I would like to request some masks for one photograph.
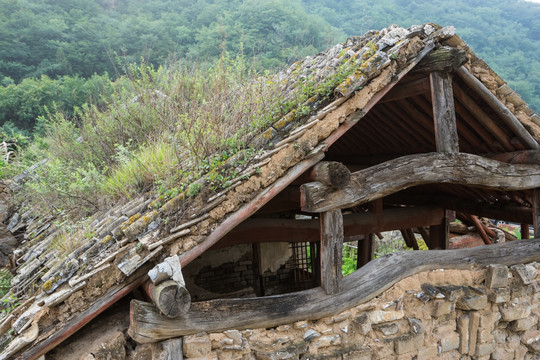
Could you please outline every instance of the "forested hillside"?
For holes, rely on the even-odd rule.
[[[257,60],[256,66],[259,70],[274,68],[321,50],[351,35],[361,34],[370,29],[379,29],[395,23],[401,26],[430,22],[455,26],[459,34],[536,109],[540,109],[540,5],[519,0],[429,1],[383,0],[373,2],[354,0],[202,0],[196,1],[144,0],[0,0],[0,124],[11,121],[19,128],[32,129],[38,117],[55,108],[72,117],[74,108],[111,91],[109,83],[125,73],[125,64],[142,61],[156,65],[163,65],[174,59],[184,59],[189,62],[211,62],[225,51],[233,55],[241,53]],[[96,74],[90,84],[85,81]]]

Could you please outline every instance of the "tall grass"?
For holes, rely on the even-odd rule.
[[[65,214],[76,220],[118,201],[124,201],[147,191],[167,192],[216,169],[235,154],[249,147],[249,142],[279,114],[280,86],[268,77],[256,74],[243,58],[231,59],[223,57],[213,67],[204,69],[178,62],[159,68],[147,65],[126,66],[125,86],[119,87],[105,111],[90,104],[76,109],[76,118],[68,118],[62,113],[50,114],[45,121],[46,134],[41,140],[41,156],[49,159],[28,183],[25,199],[30,200],[35,208],[44,213]]]

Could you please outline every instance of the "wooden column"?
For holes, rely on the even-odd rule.
[[[448,218],[445,210],[441,225],[430,226],[430,232],[429,230],[430,240],[429,249],[448,249],[449,239],[449,225]]]
[[[340,293],[342,276],[342,259],[343,237],[343,217],[340,209],[321,213],[320,217],[321,239],[320,257],[321,265],[321,287],[325,290],[327,294],[335,294]]]
[[[533,192],[533,224],[534,238],[540,238],[540,189],[536,188]]]
[[[530,235],[529,224],[522,223],[521,226],[521,239],[529,239],[530,237]]]
[[[363,240],[359,241],[357,255],[357,269],[361,268],[362,266],[366,264],[372,259],[373,247],[373,242],[374,234],[365,234]]]
[[[431,72],[430,77],[432,99],[434,119],[436,147],[438,152],[459,152],[458,138],[454,105],[451,75],[449,73]]]

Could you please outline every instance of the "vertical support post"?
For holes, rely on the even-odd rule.
[[[261,256],[260,243],[252,243],[252,256],[253,266],[252,264],[253,272],[253,283],[255,292],[258,297],[264,296],[264,286],[260,268],[261,267],[260,256]]]
[[[429,233],[430,237],[430,241],[429,248],[432,249],[448,249],[449,243],[449,223],[448,218],[446,214],[446,209],[444,212],[444,216],[440,225],[434,225],[430,226],[430,230]]]
[[[372,243],[373,245],[374,234],[364,234],[364,238],[361,242],[361,248],[359,243],[357,254],[357,269],[368,263],[371,259],[373,250]]]
[[[456,123],[456,119],[452,86],[452,79],[450,73],[430,72],[430,80],[433,110],[436,148],[438,152],[451,152],[449,153],[459,152],[458,136]]]
[[[340,293],[342,276],[342,254],[344,233],[343,228],[343,217],[340,209],[326,212],[320,214],[321,244],[320,252],[321,266],[321,287],[325,290],[328,295]]]
[[[529,224],[522,223],[521,226],[521,239],[529,239],[530,237]]]
[[[532,206],[533,214],[533,220],[534,238],[539,238],[540,236],[540,189],[536,188],[538,189],[534,189],[533,194],[533,208]]]

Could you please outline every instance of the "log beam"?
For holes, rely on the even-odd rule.
[[[430,76],[431,91],[433,108],[435,136],[436,149],[440,152],[448,152],[450,153],[459,152],[458,137],[452,87],[452,79],[450,73],[432,72]]]
[[[457,71],[458,69],[468,61],[465,51],[460,49],[444,46],[433,51],[425,57],[418,64],[411,73],[429,73],[436,72],[449,73]]]
[[[428,153],[405,156],[353,173],[350,185],[342,189],[333,189],[316,182],[301,185],[301,210],[308,212],[322,212],[340,208],[347,208],[372,201],[414,186],[433,183],[443,183],[456,184],[498,190],[519,190],[532,189],[540,186],[540,168],[534,165],[514,164],[508,164],[474,155],[462,153]]]
[[[492,206],[486,203],[480,203],[448,195],[438,194],[400,193],[388,196],[388,201],[393,203],[424,206],[427,205],[435,205],[453,210],[499,220],[520,223],[527,223],[532,224],[532,209],[524,206],[500,206],[502,205]]]
[[[309,171],[308,176],[309,181],[317,181],[323,183],[324,185],[336,188],[342,188],[348,185],[350,181],[351,172],[346,166],[338,162],[322,161],[317,164]]]
[[[214,249],[249,243],[272,242],[318,242],[320,238],[320,225],[318,219],[302,220],[267,218],[251,218],[246,220],[211,248]],[[385,209],[382,213],[370,212],[349,214],[343,215],[344,231],[344,236],[349,237],[361,234],[373,234],[409,227],[421,227],[439,224],[443,213],[442,209],[431,206],[416,206]]]
[[[508,266],[540,261],[540,239],[526,241],[517,241],[473,248],[448,251],[438,250],[399,252],[373,260],[357,271],[344,278],[342,282],[342,290],[339,294],[329,295],[320,287],[293,293],[256,298],[210,300],[194,303],[186,316],[178,319],[169,319],[162,316],[152,304],[134,300],[131,303],[129,335],[139,343],[157,342],[164,339],[205,332],[218,332],[230,329],[263,328],[272,327],[304,320],[313,320],[337,314],[374,298],[399,281],[409,276],[425,271],[440,269],[469,269],[475,265],[483,267],[493,264],[494,259],[499,264]]]
[[[340,293],[342,277],[342,267],[343,231],[343,217],[340,209],[328,212],[322,213],[320,217],[321,235],[320,260],[321,268],[321,287],[325,290],[326,294],[335,294]]]
[[[186,314],[191,305],[191,297],[185,285],[185,281],[182,273],[180,261],[178,255],[165,258],[163,262],[157,265],[148,272],[150,281],[146,282],[144,288],[147,293],[162,314],[170,318],[174,318]]]

